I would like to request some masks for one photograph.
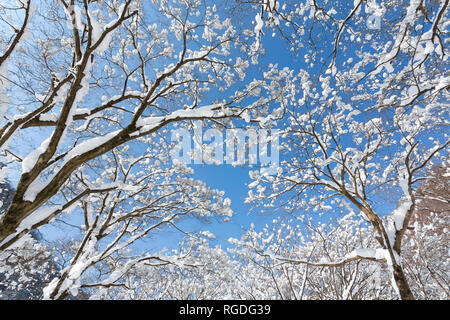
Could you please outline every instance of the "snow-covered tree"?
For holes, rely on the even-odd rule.
[[[250,109],[281,103],[277,95],[282,94],[274,85],[263,80],[240,86],[236,84],[245,78],[245,71],[250,64],[246,57],[253,43],[252,30],[236,29],[227,17],[222,16],[214,3],[196,0],[182,1],[82,1],[80,0],[31,2],[33,16],[26,26],[27,39],[19,39],[5,61],[8,65],[8,76],[2,78],[9,102],[0,131],[0,145],[7,159],[21,161],[21,174],[10,206],[0,219],[0,249],[5,249],[23,234],[87,194],[105,191],[86,188],[55,210],[36,211],[48,205],[78,168],[92,160],[134,140],[152,134],[172,124],[188,120],[211,120],[216,123],[241,116]],[[254,93],[270,86],[271,92],[255,102]],[[257,59],[257,52],[253,52],[252,59]]]
[[[9,99],[5,90],[8,85],[9,78],[8,71],[8,61],[18,45],[20,41],[24,39],[27,35],[26,33],[29,22],[33,13],[33,8],[31,4],[31,0],[25,1],[18,1],[14,3],[13,1],[5,1],[0,4],[0,29],[2,33],[0,37],[0,116],[2,118],[8,107]],[[0,177],[0,179],[4,179],[4,173]]]
[[[98,291],[96,296],[107,299],[157,300],[161,299],[174,300],[192,300],[231,299],[236,297],[235,293],[239,287],[235,270],[236,264],[224,250],[219,247],[211,247],[206,240],[199,237],[191,237],[180,243],[180,248],[167,253],[174,258],[177,263],[168,262],[155,264],[140,264],[134,268],[122,278],[121,285],[109,290]],[[184,258],[179,259],[180,255]]]
[[[448,1],[412,1],[408,2],[390,1],[324,1],[309,0],[297,2],[254,1],[261,9],[256,18],[260,38],[264,37],[264,30],[280,30],[290,42],[293,53],[303,58],[304,64],[299,67],[296,92],[298,99],[291,101],[286,128],[281,134],[284,139],[285,160],[276,176],[265,176],[255,172],[251,177],[255,179],[248,200],[265,200],[267,205],[286,204],[289,209],[320,213],[343,211],[359,213],[370,222],[378,236],[378,248],[371,247],[369,258],[386,262],[391,268],[394,286],[402,299],[414,299],[405,275],[402,259],[402,243],[417,203],[417,186],[423,179],[431,165],[447,154],[450,141],[448,134],[448,112],[449,106],[448,49],[446,45]]]
[[[448,0],[377,1],[373,0],[256,0],[227,2],[238,16],[232,17],[221,1],[189,0],[45,0],[6,0],[0,6],[0,158],[1,211],[0,224],[1,285],[9,281],[18,290],[39,278],[46,288],[33,296],[54,299],[77,297],[135,299],[381,299],[448,298],[448,207],[447,180],[449,143]],[[232,128],[254,124],[262,128],[278,127],[281,140],[279,169],[250,171],[251,182],[247,201],[275,213],[277,208],[291,219],[277,218],[259,233],[252,225],[239,240],[232,239],[230,252],[208,245],[209,233],[191,233],[183,224],[185,220],[230,217],[230,202],[222,192],[190,177],[192,170],[184,164],[169,161],[175,143],[169,142],[171,129],[196,130],[196,121],[213,128]],[[53,251],[58,261],[50,254],[51,246],[30,239],[29,233],[47,224],[71,226],[70,240],[60,239]],[[185,234],[187,239],[175,252],[138,247],[154,235],[172,229]],[[273,36],[282,38],[293,61],[281,61],[271,54],[275,47],[266,44]],[[58,263],[58,273],[45,272],[51,263]],[[260,66],[261,55],[272,62]],[[10,188],[5,181],[16,181]]]
[[[127,251],[142,240],[148,240],[156,232],[160,232],[170,228],[181,231],[182,227],[177,224],[189,218],[198,217],[202,219],[213,216],[231,217],[232,212],[229,206],[229,200],[225,198],[223,192],[212,190],[203,182],[192,179],[187,175],[193,172],[182,164],[170,165],[167,148],[162,137],[153,138],[141,138],[141,142],[151,146],[139,156],[131,156],[126,147],[118,148],[101,158],[92,161],[75,172],[72,179],[62,190],[65,198],[70,199],[86,190],[103,190],[103,192],[87,193],[69,208],[70,216],[83,214],[80,238],[71,244],[72,252],[59,277],[55,277],[45,290],[45,297],[54,299],[63,298],[71,293],[75,297],[79,288],[111,287],[135,266],[154,261],[170,261],[157,253],[140,249]],[[86,283],[82,278],[98,265],[107,263],[116,256],[120,257],[120,266],[103,273],[103,278],[96,283]],[[160,148],[152,147],[159,142]]]
[[[334,221],[324,222],[313,221],[310,217],[276,219],[270,226],[266,225],[262,231],[258,232],[253,225],[240,239],[229,239],[235,246],[231,251],[239,262],[240,272],[237,272],[238,277],[245,280],[243,293],[246,299],[322,300],[373,299],[391,299],[393,293],[389,281],[387,269],[380,263],[373,260],[362,247],[372,246],[375,241],[372,231],[363,220],[353,215],[346,215]]]

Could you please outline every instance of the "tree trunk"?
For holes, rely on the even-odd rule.
[[[393,273],[394,279],[398,289],[400,296],[402,300],[415,300],[414,296],[410,288],[406,277],[401,266],[396,264],[393,267]]]

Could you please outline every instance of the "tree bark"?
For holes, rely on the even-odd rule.
[[[406,277],[401,266],[397,264],[396,263],[393,267],[393,274],[394,280],[397,286],[400,296],[402,300],[415,300],[414,296],[410,288]]]

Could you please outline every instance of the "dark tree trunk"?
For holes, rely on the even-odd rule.
[[[415,300],[414,296],[410,288],[406,277],[401,266],[396,264],[393,267],[393,273],[394,279],[398,288],[400,296],[402,300]]]

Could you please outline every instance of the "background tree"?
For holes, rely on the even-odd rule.
[[[450,211],[449,174],[448,161],[432,168],[430,173],[417,189],[417,193],[418,203],[416,207],[416,211],[412,219],[411,227],[407,232],[405,244],[407,248],[405,257],[406,271],[412,284],[412,289],[417,297],[424,299],[448,299],[450,293],[448,273],[449,259],[448,255],[449,249],[449,235],[448,237]]]
[[[32,233],[20,241],[20,246],[13,247],[1,252],[0,257],[0,299],[5,300],[37,300],[43,298],[43,290],[53,277],[57,275],[59,270],[49,247],[39,241],[39,235]]]
[[[235,264],[227,253],[219,247],[210,247],[208,238],[203,235],[197,235],[201,237],[188,237],[180,244],[180,248],[172,251],[171,256],[176,257],[184,256],[182,260],[177,257],[178,263],[160,263],[156,266],[155,264],[141,264],[132,269],[122,280],[122,286],[117,286],[110,290],[99,290],[96,297],[118,299],[147,300],[145,299],[157,300],[161,299],[176,300],[233,299],[240,283],[236,281]]]
[[[295,218],[287,218],[276,220],[269,226],[258,232],[252,227],[239,239],[229,240],[236,246],[229,250],[234,254],[240,269],[237,273],[244,283],[244,299],[322,300],[392,299],[394,293],[391,288],[387,269],[367,252],[360,247],[373,245],[376,241],[373,232],[363,220],[353,215],[348,215],[327,223],[314,221],[311,217],[306,216]],[[253,277],[259,277],[258,281],[254,281]]]

